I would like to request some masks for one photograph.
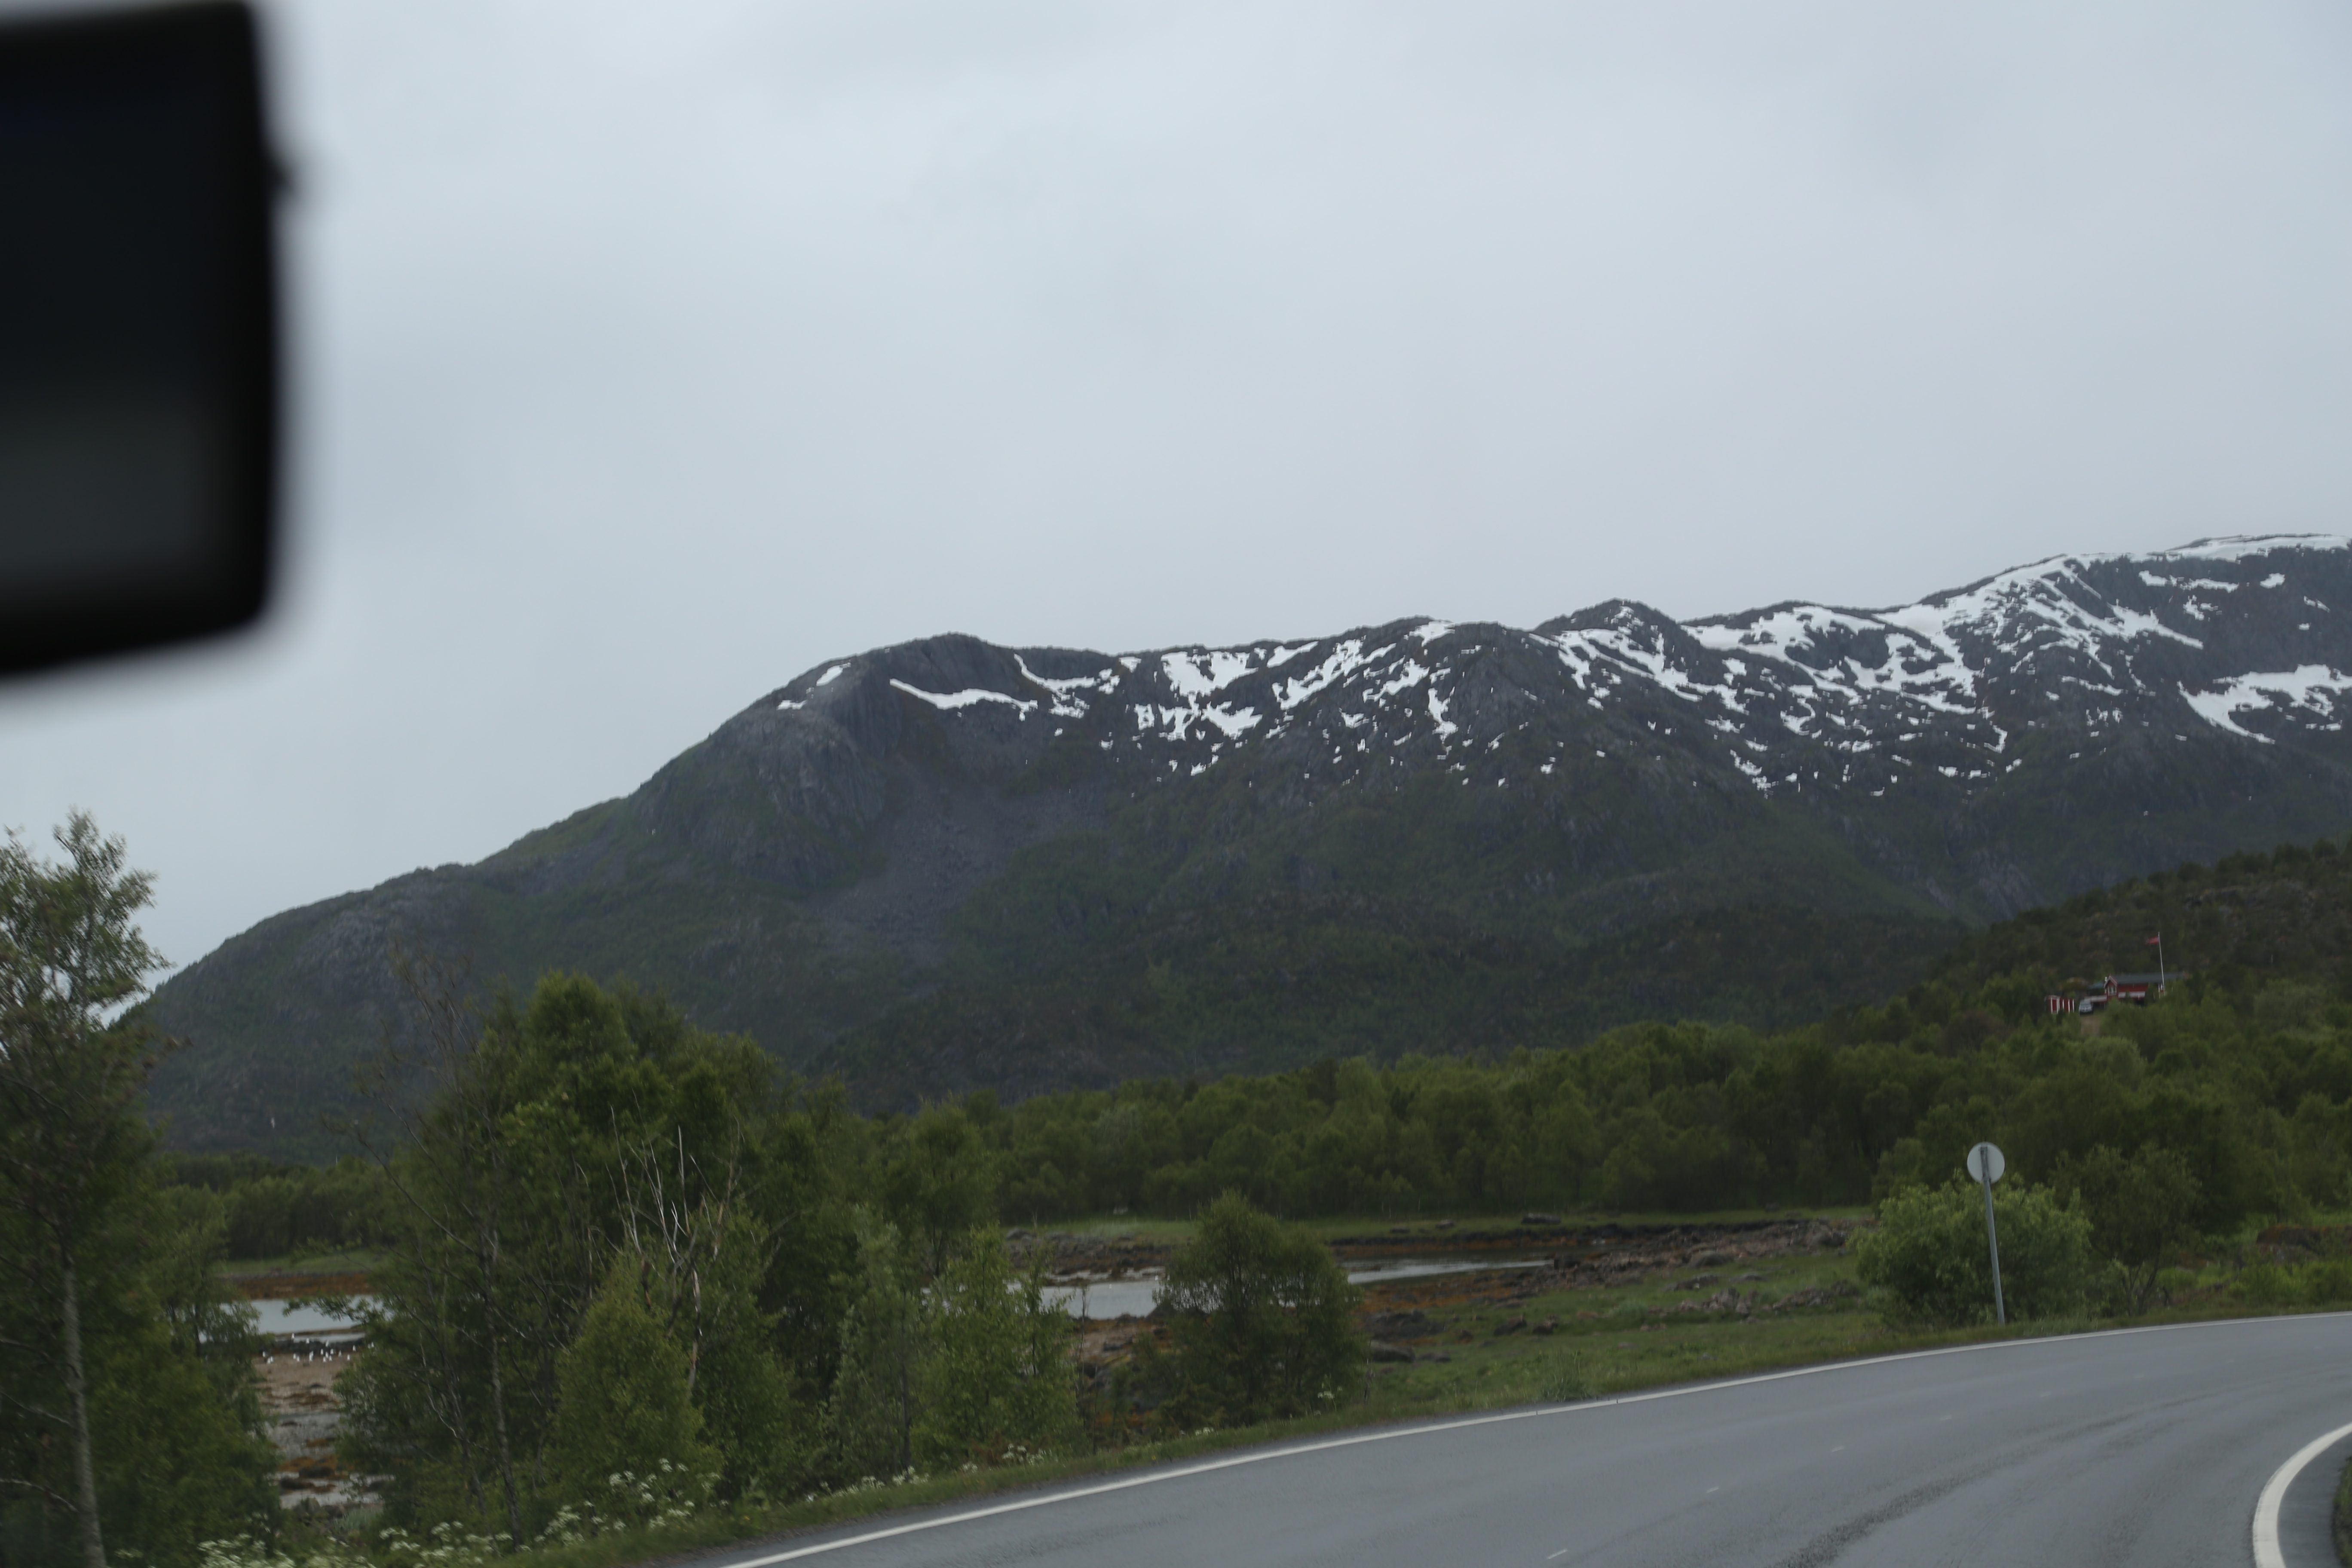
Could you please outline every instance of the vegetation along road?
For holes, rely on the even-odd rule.
[[[939,1552],[1036,1557],[1089,1542],[1166,1555],[1427,1557],[1436,1537],[1533,1561],[1687,1561],[1696,1550],[1769,1563],[1892,1551],[1958,1517],[1942,1557],[2048,1537],[2030,1561],[2098,1560],[2084,1532],[2138,1556],[2249,1550],[2249,1503],[2283,1457],[2343,1425],[2332,1317],[2273,1329],[2170,1326],[2252,1310],[2327,1312],[2352,1304],[2352,856],[2327,843],[2149,878],[1982,932],[1905,996],[1774,1036],[1696,1023],[1632,1026],[1574,1051],[1317,1061],[1291,1071],[860,1114],[838,1085],[792,1078],[751,1039],[711,1034],[656,994],[562,973],[481,1006],[435,961],[404,966],[426,1047],[349,1131],[358,1153],[327,1169],[165,1151],[138,1097],[160,1043],[127,1001],[154,962],[128,922],[147,891],[119,843],[76,816],[53,866],[14,839],[0,867],[18,1019],[0,1071],[0,1563],[170,1568],[604,1568],[648,1557],[851,1541],[878,1518],[1100,1488],[1082,1499],[833,1550],[885,1561]],[[232,1261],[356,1295],[359,1338],[329,1384],[312,1356],[290,1390],[226,1274]],[[1901,1364],[1886,1357],[1993,1335],[1982,1194],[1954,1169],[1983,1140],[2010,1156],[1996,1207],[2010,1331],[2038,1342]],[[2146,1005],[2060,1013],[2161,931],[2201,963]],[[1297,1446],[1454,1421],[1458,1429],[1111,1488],[1270,1438]],[[1621,1403],[1477,1426],[1480,1417],[1605,1396]],[[1055,1297],[1083,1287],[1104,1315],[1076,1325]],[[1831,1359],[1878,1368],[1736,1383]],[[2100,1322],[2162,1331],[2105,1342],[2074,1333]],[[1712,1392],[1630,1397],[1711,1376]]]
[[[852,1565],[1265,1563],[1852,1565],[1941,1563],[2208,1564],[2247,1561],[2255,1500],[2282,1461],[2342,1422],[2352,1371],[2352,1316],[2335,1315],[2196,1324],[1988,1344],[1396,1428],[1256,1450],[980,1506],[881,1519],[699,1560],[710,1568],[749,1568],[814,1558]],[[2288,1564],[2327,1563],[2326,1512],[2336,1465],[2320,1461],[2290,1489],[2282,1526]]]

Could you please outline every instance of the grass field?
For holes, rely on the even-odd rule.
[[[370,1249],[322,1254],[294,1255],[272,1258],[231,1260],[221,1264],[215,1272],[233,1282],[264,1279],[299,1279],[307,1277],[339,1277],[365,1274],[379,1264],[383,1255],[379,1251]]]

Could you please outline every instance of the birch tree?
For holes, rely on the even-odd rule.
[[[27,1399],[12,1415],[47,1426],[65,1437],[70,1453],[71,1493],[62,1495],[34,1477],[5,1477],[9,1487],[33,1489],[75,1514],[86,1568],[105,1568],[84,1341],[84,1251],[133,1187],[152,1140],[135,1105],[158,1053],[149,1031],[116,1022],[121,1010],[146,993],[148,975],[164,965],[131,921],[151,899],[152,878],[126,868],[124,841],[103,836],[89,815],[76,811],[56,834],[66,861],[43,862],[13,831],[0,855],[0,1202],[22,1244],[8,1250],[20,1292],[39,1304],[32,1341],[0,1345],[0,1352],[54,1369],[65,1397],[61,1410]]]

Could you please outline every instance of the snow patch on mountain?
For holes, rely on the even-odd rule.
[[[1034,651],[1012,656],[1033,700],[979,684],[947,692],[894,677],[888,685],[944,715],[1048,710],[1060,724],[1092,721],[1098,743],[1163,775],[1195,776],[1276,742],[1305,747],[1315,766],[1355,778],[1426,746],[1445,758],[1474,745],[1503,769],[1550,776],[1503,745],[1539,716],[1547,754],[1587,729],[1596,755],[1627,755],[1611,738],[1638,726],[1645,751],[1676,748],[1769,794],[1789,789],[1984,788],[2013,766],[2011,738],[2042,727],[2185,729],[2189,718],[2256,742],[2338,731],[2352,656],[2306,622],[2294,625],[2294,658],[2239,675],[2277,640],[2283,603],[2325,610],[2325,595],[2347,593],[2344,565],[2312,560],[2352,544],[2332,536],[2218,540],[2145,555],[2062,555],[1903,605],[1871,611],[1799,603],[1680,623],[1643,605],[1616,601],[1531,632],[1423,618],[1323,639],[1112,656]],[[836,662],[787,688],[778,707],[791,712],[850,672],[882,673],[863,660]]]
[[[1171,688],[1189,700],[1211,696],[1257,667],[1251,650],[1213,650],[1205,652],[1171,653],[1162,656],[1161,666]]]
[[[2293,671],[2246,674],[2203,691],[2180,687],[2181,695],[2189,707],[2210,724],[2265,744],[2274,743],[2272,738],[2245,729],[2235,721],[2237,714],[2268,710],[2278,712],[2300,707],[2324,721],[2319,727],[2331,731],[2341,730],[2336,701],[2352,685],[2352,677],[2323,665],[2305,665]]]
[[[1285,713],[1295,710],[1357,671],[1368,662],[1361,642],[1354,637],[1341,640],[1334,650],[1304,676],[1286,680],[1275,688],[1275,700]]]
[[[983,689],[970,689],[951,693],[933,693],[915,687],[893,677],[888,683],[894,689],[922,700],[942,710],[951,711],[983,702],[992,702],[1009,705],[1018,710],[1024,718],[1039,705],[1035,702],[1014,698],[1007,694]]]
[[[1048,692],[1050,710],[1054,716],[1067,719],[1085,719],[1092,710],[1087,694],[1107,694],[1117,687],[1124,673],[1116,662],[1091,675],[1056,679],[1042,677],[1030,668],[1024,656],[1015,654],[1015,664],[1025,679]]]
[[[2235,562],[2284,548],[2342,551],[2352,550],[2352,536],[2315,534],[2225,536],[2194,542],[2189,545],[2158,552],[2160,558]]]

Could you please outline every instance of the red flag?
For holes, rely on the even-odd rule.
[[[2161,941],[2160,934],[2145,939],[2144,945],[2159,945]]]

